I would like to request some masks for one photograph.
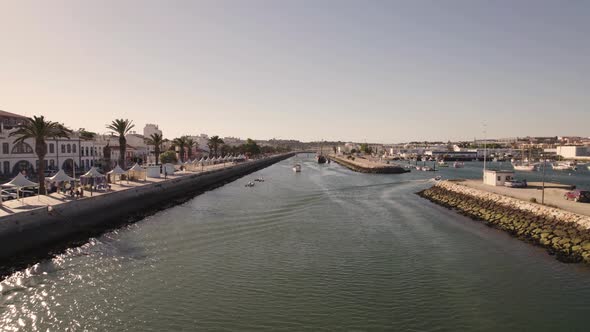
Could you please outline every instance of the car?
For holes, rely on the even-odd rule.
[[[517,180],[513,179],[509,181],[505,181],[504,186],[514,188],[526,188],[528,185],[526,180]]]
[[[573,190],[565,193],[563,197],[567,200],[572,200],[576,202],[590,202],[590,191],[581,190],[577,189],[578,190]]]
[[[2,201],[6,201],[15,199],[19,198],[18,197],[16,190],[5,189],[7,190],[1,190],[1,197]]]

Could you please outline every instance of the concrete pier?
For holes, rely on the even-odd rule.
[[[410,171],[398,165],[392,164],[388,164],[380,162],[372,161],[359,157],[355,157],[355,159],[348,159],[344,157],[332,154],[327,157],[331,160],[354,171],[364,173],[394,174],[406,173]]]
[[[124,180],[117,190],[99,194],[95,193],[91,198],[87,191],[83,199],[65,201],[52,196],[28,197],[26,202],[30,208],[17,212],[13,209],[4,209],[0,218],[0,262],[4,262],[18,255],[34,254],[41,255],[62,243],[75,239],[79,240],[93,236],[122,224],[138,220],[145,215],[186,200],[199,193],[221,185],[290,157],[295,153],[284,154],[194,173],[188,172],[172,176],[167,179],[150,179],[146,182],[133,182],[127,185]],[[11,204],[22,204],[14,200]]]

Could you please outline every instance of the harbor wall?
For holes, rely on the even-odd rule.
[[[110,193],[67,202],[57,205],[18,213],[0,218],[0,262],[12,259],[16,256],[30,252],[36,255],[42,255],[58,244],[76,239],[81,240],[96,235],[120,225],[139,220],[146,215],[187,200],[199,193],[221,185],[290,157],[294,155],[290,153],[264,159],[238,164],[232,167],[187,175],[164,181],[148,184]]]
[[[581,262],[590,263],[590,217],[530,202],[523,201],[513,198],[460,185],[451,181],[442,181],[430,188],[417,193],[422,197],[442,206],[452,209],[475,220],[483,221],[487,225],[505,231],[522,240],[547,249],[550,254],[555,255],[558,260],[565,262]]]
[[[365,167],[359,164],[349,160],[331,155],[327,157],[332,161],[333,161],[351,170],[362,173],[387,174],[398,174],[402,173],[411,172],[401,167],[396,165],[377,167]]]

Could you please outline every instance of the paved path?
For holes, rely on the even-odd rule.
[[[514,188],[484,185],[481,180],[465,180],[457,183],[468,187],[511,197],[525,201],[529,201],[531,198],[535,198],[540,204],[542,194],[541,183],[537,182],[528,182],[529,188]],[[545,204],[559,208],[568,211],[583,215],[590,216],[590,203],[578,203],[565,200],[563,196],[565,192],[569,191],[569,186],[560,184],[550,183],[545,183]]]
[[[72,200],[83,199],[83,198],[73,198],[68,195],[64,195],[60,193],[53,193],[47,196],[43,195],[27,197],[21,199],[2,202],[0,209],[0,217],[26,211],[58,205]],[[107,194],[113,192],[124,190],[152,183],[160,182],[192,174],[219,169],[228,168],[232,166],[230,163],[200,167],[196,167],[195,171],[178,171],[173,175],[168,175],[167,179],[162,178],[149,178],[145,181],[117,181],[117,183],[111,183],[111,191],[94,191],[92,194],[89,190],[84,190],[84,197],[88,197]]]

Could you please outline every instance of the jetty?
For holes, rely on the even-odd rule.
[[[390,164],[376,160],[370,160],[363,157],[356,156],[342,156],[331,154],[326,157],[335,162],[354,171],[364,173],[389,174],[398,174],[410,172],[410,170],[404,168],[398,165],[394,164]]]
[[[81,241],[123,224],[139,220],[145,216],[167,207],[183,202],[202,192],[219,186],[293,156],[293,152],[227,165],[216,165],[204,167],[198,171],[180,171],[162,178],[148,178],[144,181],[121,181],[116,184],[110,184],[111,189],[104,192],[84,192],[84,197],[76,199],[57,193],[45,196],[36,196],[5,202],[0,209],[0,262],[12,259],[16,256],[42,255],[47,253],[64,242]]]
[[[514,193],[523,189],[497,187],[480,185],[474,181],[458,180],[460,181],[442,181],[429,188],[418,193],[422,197],[444,207],[452,209],[477,221],[482,221],[487,225],[505,231],[522,240],[544,248],[559,260],[565,262],[581,262],[590,263],[590,212],[572,209],[573,205],[561,205],[565,208],[538,204],[537,198],[525,200],[530,194],[538,194],[535,184],[529,191],[521,191],[518,199]],[[566,188],[555,185],[549,184],[550,190],[566,192]],[[588,204],[576,204],[577,208]],[[560,198],[566,203],[572,203]]]

